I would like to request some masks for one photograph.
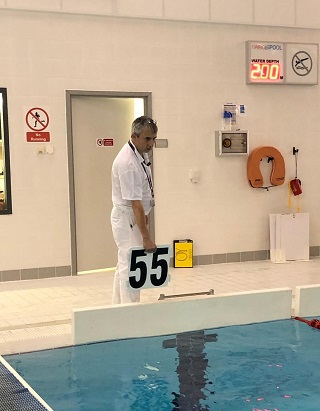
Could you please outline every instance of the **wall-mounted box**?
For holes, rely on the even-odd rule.
[[[155,141],[155,148],[168,148],[168,139],[163,139],[157,138]]]
[[[215,131],[215,140],[216,138],[215,147],[215,152],[216,156],[231,155],[248,155],[249,149],[249,132],[241,130],[235,131],[225,130]]]

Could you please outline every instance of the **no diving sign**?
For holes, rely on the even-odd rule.
[[[31,131],[26,132],[27,142],[50,142],[50,133],[46,130],[49,124],[49,115],[43,108],[35,107],[27,111],[26,118],[26,125]]]
[[[286,79],[287,83],[292,84],[302,84],[311,85],[318,84],[318,52],[319,47],[318,44],[291,43],[287,43],[286,52],[286,68],[287,66]]]

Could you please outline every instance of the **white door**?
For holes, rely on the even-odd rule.
[[[107,97],[83,96],[71,97],[72,141],[74,185],[74,216],[77,272],[108,269],[115,266],[117,261],[117,249],[113,239],[110,221],[110,215],[112,207],[111,188],[111,169],[113,160],[123,145],[129,140],[131,133],[131,124],[134,118],[144,114],[144,99]]]

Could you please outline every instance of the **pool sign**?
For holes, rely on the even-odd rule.
[[[50,142],[50,132],[46,130],[49,124],[49,116],[47,112],[43,109],[38,107],[33,108],[28,110],[26,116],[26,124],[30,131],[26,131],[26,138],[27,142],[34,142],[39,143],[46,142]]]
[[[254,84],[258,83],[263,84],[280,84],[284,82],[284,43],[274,42],[259,42],[253,41],[251,42],[247,42],[247,82]]]
[[[50,133],[48,132],[26,132],[27,142],[50,142]]]
[[[96,145],[99,147],[112,147],[114,144],[114,140],[111,138],[98,138],[96,141]]]
[[[287,43],[286,52],[287,79],[287,83],[292,84],[318,84],[318,44],[309,44],[291,43]]]
[[[129,259],[129,283],[130,287],[136,290],[148,288],[155,288],[167,286],[170,279],[169,270],[170,257],[172,254],[172,248],[168,245],[162,245],[157,247],[156,253],[146,253],[143,247],[134,247],[130,249],[128,257]]]
[[[48,127],[49,121],[49,117],[46,111],[41,108],[32,108],[27,112],[26,117],[26,123],[29,128],[34,131],[43,131]]]
[[[248,84],[300,84],[311,85],[318,84],[318,44],[292,43],[260,41],[246,41],[246,80]]]
[[[307,52],[303,51],[296,52],[292,59],[292,68],[295,73],[299,76],[305,76],[309,74],[311,72],[313,63],[312,58]]]

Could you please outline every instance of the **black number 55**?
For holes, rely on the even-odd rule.
[[[161,286],[166,282],[168,275],[168,259],[169,247],[158,247],[156,251],[152,254],[152,258],[151,267],[149,267],[150,261],[150,257],[146,255],[144,249],[132,250],[130,265],[130,273],[140,270],[140,277],[137,274],[129,276],[129,283],[132,288],[137,289],[141,288],[147,283],[151,282],[151,286],[157,287]],[[158,267],[160,267],[160,275],[157,271]],[[168,258],[161,258],[161,256],[165,256]]]

